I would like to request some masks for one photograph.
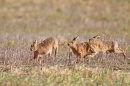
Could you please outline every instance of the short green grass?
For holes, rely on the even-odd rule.
[[[45,67],[24,67],[21,69],[18,68],[11,71],[3,72],[0,73],[0,85],[3,86],[23,86],[58,86],[56,85],[61,86],[97,86],[129,86],[130,84],[130,71],[118,70],[103,68],[92,68],[86,67],[83,65],[76,65],[72,68],[64,67],[60,67],[57,65],[53,66]]]

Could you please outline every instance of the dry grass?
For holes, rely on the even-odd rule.
[[[129,0],[103,0],[105,1],[99,0],[70,0],[23,0],[19,1],[15,0],[1,0],[0,6],[1,10],[0,11],[0,86],[41,86],[45,85],[50,86],[58,86],[56,85],[67,86],[65,85],[71,86],[75,85],[82,86],[90,85],[91,86],[102,86],[106,85],[117,86],[130,86],[130,70],[129,72],[130,67],[129,63],[130,55],[130,14],[130,4]],[[101,40],[117,40],[120,46],[127,51],[127,59],[125,60],[121,54],[108,54],[104,58],[101,53],[97,55],[89,61],[87,60],[84,62],[75,65],[76,56],[70,53],[67,43],[71,39],[76,36],[80,37],[79,41],[88,41],[89,38],[95,35],[101,35],[103,36]],[[30,58],[33,58],[33,52],[30,51],[30,45],[36,38],[40,42],[46,38],[52,36],[53,36],[59,39],[59,54],[57,58],[57,62],[47,60],[47,55],[42,58],[43,60],[42,65],[39,65],[39,62],[35,60],[30,63],[28,62]]]

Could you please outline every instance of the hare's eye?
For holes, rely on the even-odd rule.
[[[30,46],[33,47],[33,45]]]

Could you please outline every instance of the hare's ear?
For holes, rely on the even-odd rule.
[[[73,41],[75,41],[80,37],[78,36],[74,38]]]
[[[37,40],[36,39],[33,43],[33,44],[37,44]]]
[[[101,37],[99,35],[95,35],[97,36],[92,37],[97,39]]]
[[[37,43],[37,40],[34,41]]]
[[[89,43],[91,40],[93,39],[89,39]]]

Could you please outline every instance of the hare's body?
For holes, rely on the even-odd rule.
[[[108,51],[108,52],[113,53],[122,53],[125,59],[126,57],[126,53],[123,49],[118,47],[118,45],[117,41],[102,41],[97,38],[92,37],[94,38],[89,39],[89,45],[91,48],[93,52],[93,56],[94,56],[98,53],[100,52],[105,53]]]
[[[87,53],[86,48],[87,50],[87,44],[85,43],[78,43],[80,44],[76,44],[75,46],[70,47],[75,55],[82,57]]]
[[[87,55],[90,51],[89,50],[88,42],[78,43],[76,43],[76,41],[77,37],[75,38],[71,41],[68,43],[68,45],[72,50],[74,54],[78,57],[80,57],[78,61],[77,61],[78,63],[81,59],[82,58],[85,56],[86,56],[86,53]]]
[[[37,41],[33,42],[33,44],[31,46],[30,50],[34,52],[34,59],[39,58],[37,57],[42,57],[44,55],[50,54],[49,55],[50,58],[52,54],[52,50],[55,49],[55,57],[58,53],[58,42],[56,38],[51,37],[46,39],[42,42],[43,43],[37,44]]]

